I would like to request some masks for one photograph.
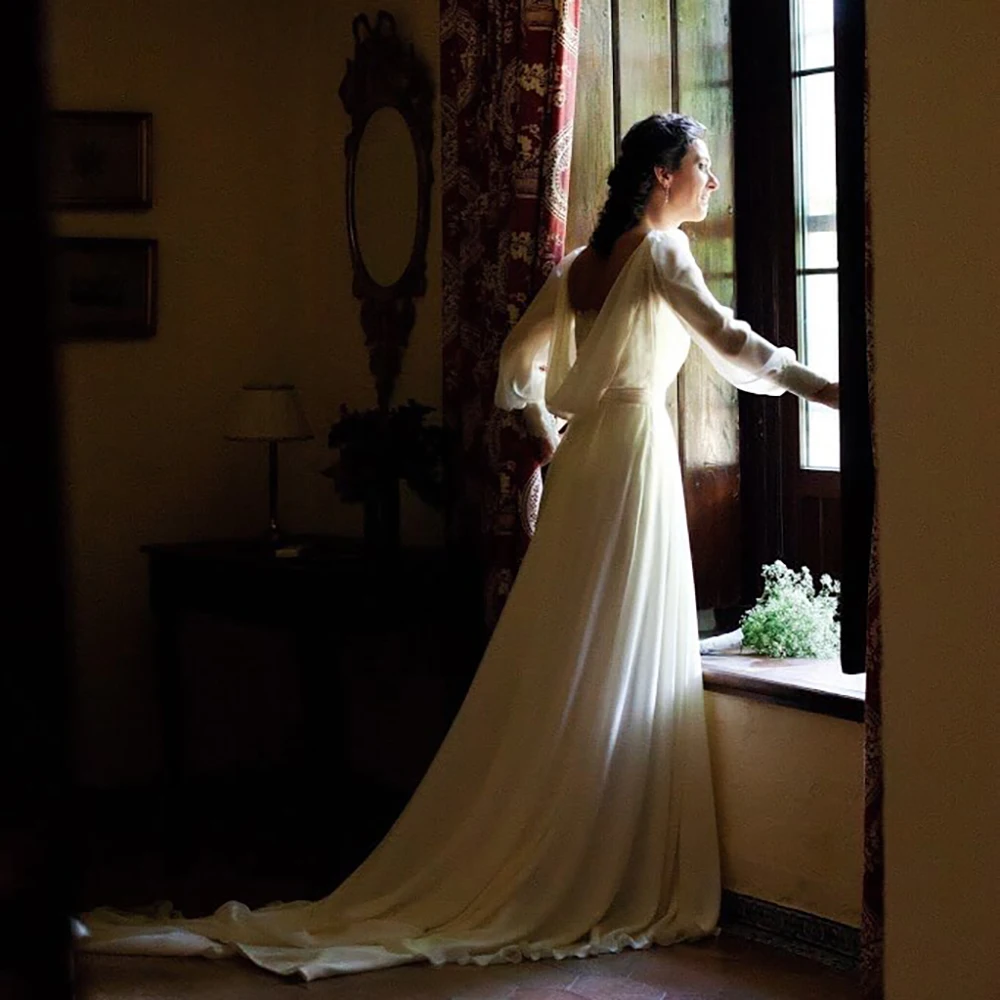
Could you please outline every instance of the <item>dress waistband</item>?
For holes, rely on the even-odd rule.
[[[601,402],[641,404],[652,404],[653,397],[651,392],[648,388],[636,387],[614,387],[606,389],[601,398]]]

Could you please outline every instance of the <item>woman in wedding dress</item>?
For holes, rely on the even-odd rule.
[[[529,423],[554,449],[537,530],[465,702],[419,788],[383,842],[339,888],[320,901],[275,904],[255,911],[231,901],[207,918],[143,917],[102,909],[83,916],[78,933],[81,949],[125,954],[244,955],[263,968],[310,979],[419,961],[491,963],[591,955],[703,937],[715,931],[720,897],[719,857],[706,735],[693,578],[678,457],[665,399],[693,341],[723,375],[742,390],[775,395],[787,391],[836,407],[839,389],[763,339],[712,298],[679,224],[703,220],[716,187],[701,125],[682,115],[654,115],[630,128],[609,179],[609,197],[589,245],[564,257],[503,346],[495,401],[500,408],[527,408]]]

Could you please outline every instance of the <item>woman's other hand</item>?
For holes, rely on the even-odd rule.
[[[551,460],[560,442],[560,436],[559,432],[562,421],[549,412],[545,407],[539,404],[532,403],[525,406],[525,421],[530,434],[539,441],[542,451],[540,462],[543,466]]]

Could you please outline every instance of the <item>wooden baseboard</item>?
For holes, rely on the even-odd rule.
[[[764,943],[845,971],[853,971],[858,968],[860,955],[860,931],[856,928],[815,915],[735,892],[723,890],[720,924],[726,932]]]

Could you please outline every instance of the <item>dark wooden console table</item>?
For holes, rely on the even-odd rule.
[[[447,637],[442,665],[450,700],[456,709],[471,678],[470,650],[475,650],[475,608],[468,589],[441,548],[404,547],[393,555],[375,556],[360,540],[315,536],[292,539],[303,548],[296,557],[282,557],[264,540],[218,540],[143,546],[148,559],[150,599],[156,627],[156,653],[163,713],[168,858],[174,871],[183,869],[189,854],[185,841],[182,800],[185,781],[186,704],[179,641],[181,618],[192,611],[234,621],[282,628],[294,633],[302,692],[306,755],[326,785],[348,759],[343,742],[349,706],[343,696],[343,670],[363,668],[363,664],[340,662],[344,639],[402,630],[408,633],[429,629]]]

